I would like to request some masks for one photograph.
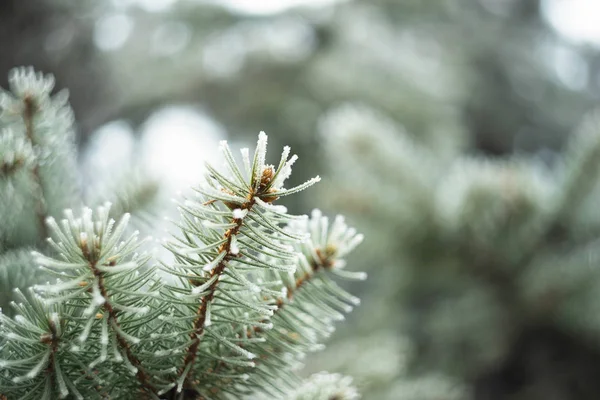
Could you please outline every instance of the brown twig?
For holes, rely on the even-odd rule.
[[[100,293],[104,300],[103,306],[102,306],[108,315],[109,322],[114,324],[116,327],[120,327],[117,317],[119,312],[111,304],[104,280],[104,273],[97,268],[97,259],[88,250],[87,241],[83,240],[81,241],[80,246],[84,256],[88,261],[89,266],[97,280]],[[157,391],[153,384],[150,381],[149,375],[144,370],[139,359],[134,355],[128,342],[117,333],[116,338],[119,345],[124,351],[127,359],[137,370],[136,376],[141,385],[142,389],[147,392],[155,394]]]
[[[202,298],[201,303],[198,309],[196,318],[193,325],[193,330],[190,334],[190,338],[192,342],[188,348],[184,359],[184,363],[180,373],[189,368],[183,383],[183,387],[187,386],[192,375],[193,365],[196,359],[199,346],[201,341],[200,337],[204,332],[206,321],[208,305],[214,298],[219,281],[217,278],[208,288],[208,294]],[[224,236],[227,240],[219,249],[219,253],[226,252],[226,254],[222,261],[211,271],[210,277],[219,276],[223,273],[231,256],[231,243],[233,236],[237,235],[243,224],[243,219],[234,219],[233,221],[236,225],[225,232]],[[240,208],[250,211],[255,204],[254,195],[250,194],[250,200]]]
[[[189,387],[195,361],[197,356],[197,352],[200,345],[202,335],[205,329],[207,312],[208,306],[214,298],[219,281],[217,278],[208,288],[208,294],[202,298],[193,326],[193,330],[190,334],[191,343],[186,352],[183,366],[180,371],[181,374],[188,369],[182,385],[184,389]],[[238,205],[223,200],[223,204],[230,209],[238,208],[250,212],[255,203],[257,197],[267,203],[273,203],[278,197],[272,194],[274,190],[270,186],[275,173],[272,167],[263,169],[258,188],[251,184],[251,189],[247,196],[248,201],[239,207]],[[225,232],[224,237],[226,241],[219,249],[219,253],[226,252],[225,256],[219,264],[211,271],[210,278],[222,275],[226,267],[229,260],[234,256],[231,252],[231,246],[232,238],[237,235],[243,224],[243,219],[238,219],[234,218],[233,221],[236,225]],[[210,200],[202,204],[207,205],[214,204],[217,200]],[[222,189],[223,192],[229,193],[228,189]],[[202,396],[197,395],[197,399],[201,400]]]
[[[39,164],[37,161],[33,167],[31,172],[34,183],[36,187],[36,208],[35,210],[37,215],[39,228],[41,237],[44,238],[48,237],[48,230],[46,223],[47,210],[42,181],[39,169]],[[26,135],[31,144],[32,148],[36,146],[36,142],[34,134],[34,119],[38,109],[35,99],[31,96],[25,96],[23,100],[24,108],[22,116],[25,127]]]
[[[40,337],[40,342],[46,344],[50,346],[50,354],[45,372],[47,375],[51,375],[54,371],[54,363],[55,355],[58,350],[59,339],[57,332],[57,328],[53,320],[48,320],[49,324],[50,332],[45,334]]]
[[[280,312],[288,302],[292,300],[294,295],[299,289],[313,278],[317,272],[323,269],[327,269],[331,267],[333,263],[326,249],[325,254],[320,249],[316,249],[316,253],[318,257],[318,260],[313,260],[311,264],[311,272],[307,272],[296,280],[295,287],[287,287],[287,301],[282,297],[276,299],[276,304],[277,308],[273,311],[273,316]],[[263,332],[261,328],[255,325],[251,330],[255,333]],[[249,332],[249,337],[252,336],[252,332]]]

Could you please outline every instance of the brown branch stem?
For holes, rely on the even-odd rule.
[[[49,320],[49,324],[50,332],[45,334],[41,336],[40,340],[41,342],[50,346],[50,354],[47,365],[45,371],[47,375],[51,375],[54,370],[54,361],[55,355],[58,350],[59,340],[57,332],[57,328],[53,320]]]
[[[148,374],[144,371],[138,358],[132,352],[128,342],[117,333],[116,337],[120,346],[125,352],[125,354],[129,362],[137,369],[136,376],[145,391],[154,393],[157,391],[150,382]],[[110,302],[106,288],[104,284],[104,278],[102,273],[98,270],[94,264],[92,267],[95,276],[97,277],[99,289],[101,294],[105,300],[103,307],[108,312],[108,317],[116,326],[120,326],[117,318],[117,313]]]
[[[318,260],[313,260],[311,264],[311,271],[296,279],[295,288],[287,287],[287,301],[282,297],[276,299],[276,304],[277,308],[273,312],[273,316],[274,316],[283,309],[286,304],[293,299],[294,294],[305,284],[311,280],[319,270],[330,268],[332,264],[331,260],[324,256],[318,248],[316,252],[319,258]],[[255,333],[259,333],[263,331],[260,327],[255,326],[251,329]],[[248,337],[252,336],[250,331]]]
[[[36,204],[35,209],[37,216],[41,239],[48,237],[48,229],[46,225],[46,221],[47,211],[43,188],[42,181],[39,169],[39,164],[36,160],[31,172],[32,178],[36,187],[35,190]],[[32,148],[36,146],[36,143],[34,133],[34,118],[37,111],[37,106],[34,99],[30,96],[26,96],[23,101],[24,103],[24,108],[22,116],[25,127],[25,131],[27,138],[31,144]]]
[[[196,318],[193,325],[193,330],[190,334],[191,343],[186,352],[183,365],[180,374],[188,368],[188,371],[183,383],[183,388],[188,387],[192,374],[195,361],[197,356],[197,352],[201,342],[201,337],[205,329],[208,305],[213,301],[219,281],[217,278],[208,288],[208,294],[202,298],[201,303],[198,309]],[[219,276],[223,274],[229,260],[232,256],[231,251],[231,243],[233,236],[237,235],[243,224],[243,219],[235,219],[234,217],[233,221],[236,225],[225,232],[224,236],[227,240],[219,249],[219,254],[226,251],[226,254],[222,261],[211,271],[210,277]],[[254,195],[251,193],[249,201],[240,208],[249,211],[255,205]]]
[[[86,242],[82,241],[80,247],[89,264],[89,266],[97,280],[100,293],[104,300],[102,308],[105,310],[108,315],[109,323],[113,323],[116,327],[120,327],[117,316],[118,316],[118,311],[112,306],[104,280],[104,273],[97,268],[97,260],[90,255]],[[117,333],[115,336],[119,345],[124,350],[127,360],[137,369],[136,377],[140,383],[143,390],[150,393],[156,394],[157,390],[151,382],[149,376],[143,368],[139,359],[134,355],[128,342]]]

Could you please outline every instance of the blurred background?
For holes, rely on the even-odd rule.
[[[319,188],[304,192],[287,205],[296,213],[307,213],[316,206],[331,215],[340,213],[368,237],[347,268],[369,272],[368,282],[349,286],[364,301],[332,337],[327,350],[308,359],[306,373],[325,370],[353,375],[365,399],[599,399],[600,352],[592,340],[548,323],[516,318],[505,295],[511,292],[506,275],[456,278],[461,262],[446,231],[425,207],[431,199],[421,187],[441,187],[436,210],[452,221],[466,172],[446,178],[441,171],[456,160],[486,160],[491,163],[517,158],[554,169],[576,125],[597,105],[600,94],[600,3],[594,0],[184,0],[4,0],[0,2],[0,86],[6,87],[8,70],[24,64],[56,76],[58,88],[69,88],[77,121],[83,190],[103,185],[96,176],[110,176],[109,183],[129,177],[119,172],[134,166],[139,180],[150,183],[146,192],[167,211],[169,198],[201,180],[204,161],[214,161],[218,140],[227,139],[236,147],[253,146],[259,130],[268,133],[272,158],[287,143],[299,157],[292,184],[318,174],[324,178]],[[452,233],[476,242],[482,231],[469,226]],[[533,177],[516,185],[538,188]],[[150,218],[148,231],[158,230]]]

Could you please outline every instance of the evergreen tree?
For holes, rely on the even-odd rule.
[[[344,258],[364,239],[339,216],[331,222],[316,209],[310,217],[290,215],[279,199],[306,189],[321,179],[317,177],[295,187],[284,188],[297,158],[286,145],[277,165],[266,164],[267,136],[262,131],[252,158],[248,149],[241,149],[241,167],[225,140],[220,144],[226,167],[221,171],[207,164],[207,177],[194,196],[179,203],[178,233],[164,244],[173,256],[171,261],[153,259],[144,240],[128,228],[129,212],[115,219],[109,203],[75,212],[84,202],[77,183],[72,114],[64,91],[52,96],[53,78],[19,68],[10,75],[10,91],[1,92],[0,182],[1,186],[0,271],[3,301],[9,301],[14,315],[0,314],[0,394],[9,399],[143,399],[212,399],[269,398],[354,399],[359,397],[349,378],[321,373],[302,383],[296,373],[306,353],[322,348],[322,343],[359,300],[338,286],[332,276],[362,280],[366,274],[346,271]],[[118,214],[127,207],[118,204]]]

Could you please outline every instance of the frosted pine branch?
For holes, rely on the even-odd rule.
[[[284,188],[297,158],[286,145],[276,166],[267,163],[267,135],[261,131],[252,159],[248,149],[243,149],[241,167],[225,141],[220,146],[227,167],[221,170],[208,165],[206,179],[196,190],[196,196],[179,203],[181,217],[177,224],[179,230],[166,245],[173,255],[173,262],[155,261],[142,248],[143,241],[128,227],[129,213],[118,222],[112,218],[108,202],[94,210],[84,207],[79,214],[67,208],[59,221],[52,214],[69,193],[58,193],[53,169],[40,160],[59,159],[72,150],[71,114],[63,94],[52,96],[53,80],[26,70],[17,70],[11,81],[11,93],[2,92],[0,122],[10,127],[0,139],[1,178],[14,194],[35,202],[25,202],[20,212],[29,212],[28,203],[53,207],[37,208],[35,218],[43,218],[50,234],[47,251],[36,250],[25,256],[0,255],[0,271],[12,285],[26,286],[30,281],[17,279],[7,267],[14,268],[12,260],[32,260],[53,280],[39,282],[24,292],[14,290],[14,319],[0,313],[0,394],[9,398],[144,399],[241,399],[264,394],[281,399],[301,383],[295,372],[306,353],[322,348],[322,341],[333,332],[333,320],[339,320],[360,301],[335,284],[330,275],[364,279],[364,274],[344,271],[344,258],[363,239],[339,217],[330,227],[327,219],[315,211],[312,218],[289,215],[279,199],[305,189],[319,181],[318,176],[292,188]],[[34,175],[35,191],[18,181],[20,171]]]

